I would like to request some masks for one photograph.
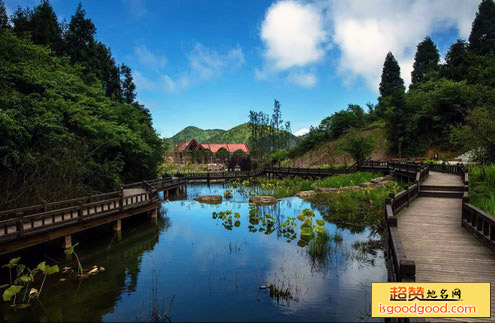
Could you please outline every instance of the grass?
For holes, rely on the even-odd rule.
[[[398,183],[393,182],[384,186],[359,190],[350,190],[332,194],[318,193],[308,200],[317,207],[326,220],[336,224],[340,228],[348,229],[352,232],[361,232],[364,228],[369,227],[379,230],[382,229],[383,218],[384,214],[384,202],[391,192],[396,193],[402,190]]]
[[[316,187],[327,188],[338,188],[357,185],[368,182],[372,179],[382,176],[384,174],[375,172],[356,172],[354,173],[346,174],[324,178],[318,181],[317,182]]]
[[[474,205],[493,216],[495,215],[495,165],[484,166],[484,172],[482,167],[477,165],[469,166],[469,190],[470,202]]]
[[[168,173],[171,174],[175,174],[179,170],[180,173],[197,172],[205,172],[204,168],[205,169],[207,168],[208,164],[191,164],[177,165],[173,163],[168,162],[161,165],[159,171],[160,174]]]
[[[374,178],[382,176],[382,173],[366,172],[355,172],[357,173],[346,174],[324,178],[316,181],[315,180],[299,178],[269,179],[261,178],[255,179],[256,183],[260,185],[265,192],[262,194],[268,194],[273,196],[276,198],[281,198],[293,196],[298,192],[312,190],[316,188],[341,188],[341,187],[357,185],[368,182]]]

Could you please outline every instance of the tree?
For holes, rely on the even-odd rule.
[[[430,37],[426,37],[424,40],[417,45],[417,50],[415,56],[415,60],[413,66],[413,70],[411,74],[412,78],[411,82],[413,86],[423,81],[424,78],[427,73],[438,69],[440,56],[437,48],[435,44]]]
[[[61,53],[63,48],[61,30],[57,17],[53,9],[48,0],[42,0],[40,4],[36,6],[30,17],[30,32],[32,41],[36,44],[49,46],[58,53]]]
[[[135,101],[136,97],[136,87],[133,81],[132,73],[130,67],[129,67],[124,64],[122,64],[120,68],[120,72],[123,77],[121,88],[122,88],[122,95],[124,102],[128,104],[132,104]]]
[[[381,97],[386,97],[391,95],[394,91],[398,89],[404,92],[405,90],[404,82],[400,75],[400,68],[398,63],[395,58],[390,51],[386,56],[382,72],[381,80],[379,88],[380,93]]]
[[[468,49],[468,45],[466,41],[459,38],[456,43],[452,44],[445,58],[446,63],[442,66],[440,71],[440,75],[454,81],[460,81],[465,79],[467,75],[468,67],[470,59],[469,58],[470,54]]]
[[[469,38],[469,48],[474,54],[479,55],[495,56],[495,2],[492,0],[482,0],[479,7],[472,25],[472,29]]]
[[[0,0],[0,29],[5,28],[9,28],[9,22],[7,14],[6,7],[3,0]]]
[[[460,142],[465,150],[469,150],[472,151],[475,161],[483,165],[490,163],[495,163],[495,109],[492,107],[478,107],[471,110],[467,116],[465,125],[456,127],[453,133],[453,138]]]
[[[75,13],[72,17],[68,27],[65,39],[66,41],[66,52],[71,58],[71,63],[87,63],[89,58],[94,57],[95,43],[94,36],[96,32],[96,28],[91,20],[84,17],[86,13],[80,2]]]
[[[226,161],[230,156],[230,154],[226,149],[222,147],[215,153],[215,159],[217,159],[221,161],[222,163]]]
[[[370,136],[366,136],[360,133],[358,129],[350,129],[342,138],[338,145],[338,149],[352,156],[356,163],[361,164],[365,161],[370,158],[372,152],[375,146],[375,139]]]
[[[23,9],[19,6],[17,9],[11,17],[11,21],[13,25],[13,30],[16,36],[20,37],[24,37],[29,35],[31,28],[30,23],[30,19],[32,12],[29,8]]]

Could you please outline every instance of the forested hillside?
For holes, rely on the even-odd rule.
[[[136,95],[130,69],[126,65],[117,66],[108,48],[94,38],[96,29],[80,5],[66,28],[61,27],[48,1],[44,1],[33,9],[19,9],[8,22],[5,15],[0,21],[0,166],[1,186],[0,209],[16,207],[40,202],[82,196],[86,194],[116,190],[120,184],[156,176],[158,166],[162,159],[162,141],[155,132],[149,112],[135,100]],[[0,0],[0,8],[5,6]]]
[[[426,37],[417,47],[412,74],[412,83],[407,91],[400,73],[400,66],[390,51],[385,58],[379,91],[378,104],[367,104],[367,111],[357,105],[350,104],[345,110],[339,111],[321,121],[320,125],[312,130],[288,155],[293,158],[301,157],[303,154],[353,131],[380,124],[386,129],[388,150],[393,156],[404,157],[425,156],[428,151],[452,151],[460,153],[469,150],[475,152],[475,159],[480,162],[495,162],[495,4],[493,0],[483,0],[479,6],[468,41],[460,39],[450,47],[445,58],[445,63],[440,63],[440,55],[436,45],[430,37]]]
[[[219,129],[208,129],[204,130],[194,126],[188,126],[173,136],[164,140],[168,143],[168,150],[171,150],[178,144],[182,141],[187,141],[195,139],[200,143],[209,143],[209,139],[221,133],[225,132],[225,130]]]

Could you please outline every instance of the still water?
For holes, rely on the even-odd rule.
[[[218,205],[207,205],[192,200],[196,195],[223,194],[224,184],[190,184],[186,198],[162,203],[158,225],[151,223],[149,218],[136,217],[123,221],[121,238],[108,232],[108,228],[91,231],[90,236],[80,236],[80,245],[76,249],[84,267],[103,266],[105,271],[82,281],[68,279],[62,282],[63,273],[50,276],[40,298],[41,304],[36,301],[31,309],[14,312],[2,303],[0,319],[8,321],[40,320],[51,321],[149,321],[154,307],[175,321],[370,321],[370,282],[386,281],[386,269],[383,253],[379,247],[373,247],[381,237],[358,223],[352,224],[352,229],[326,221],[324,225],[331,237],[325,255],[314,257],[299,240],[298,225],[295,240],[283,235],[278,228],[288,217],[297,217],[303,209],[313,209],[316,219],[325,219],[325,209],[296,198],[284,198],[274,206],[254,207],[246,203],[249,195],[243,188],[234,189],[232,198]],[[61,267],[68,265],[75,266],[75,262],[66,260],[60,249],[38,247],[21,254],[21,262],[31,265],[43,260]],[[269,214],[276,220],[272,230],[261,230],[249,219],[253,208],[258,209],[258,214]],[[235,224],[229,225],[213,214],[228,211],[239,214]],[[259,289],[263,286],[273,285],[273,289]],[[3,278],[9,273],[2,269]]]

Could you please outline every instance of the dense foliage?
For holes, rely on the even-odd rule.
[[[455,151],[475,150],[478,155],[477,159],[486,163],[495,162],[495,155],[492,148],[495,137],[492,121],[495,115],[495,4],[493,0],[482,0],[473,23],[469,43],[461,39],[451,46],[445,58],[445,64],[439,64],[439,54],[435,43],[428,37],[418,44],[412,74],[412,84],[407,92],[400,74],[400,68],[392,53],[388,53],[385,59],[379,90],[378,106],[368,104],[369,110],[366,114],[360,106],[351,105],[346,109],[335,113],[322,121],[318,128],[312,128],[310,133],[289,153],[291,157],[299,156],[321,144],[336,139],[352,129],[362,129],[374,124],[384,124],[387,131],[388,147],[391,153],[401,157],[424,156],[428,149]]]
[[[109,86],[103,75],[90,72],[87,65],[57,52],[58,41],[67,45],[70,33],[78,34],[75,29],[67,34],[51,37],[59,31],[51,25],[57,21],[47,0],[33,10],[20,10],[13,15],[12,26],[0,29],[0,164],[1,188],[0,209],[16,207],[46,200],[54,200],[79,196],[90,193],[116,190],[121,183],[136,181],[156,176],[158,164],[162,161],[162,143],[153,128],[149,112],[136,102],[124,103],[122,97],[113,95],[130,84],[120,86],[120,76],[117,69],[117,91],[109,91]],[[98,59],[95,53],[85,53],[84,60]],[[79,6],[74,19],[79,19],[82,11]],[[37,18],[37,14],[52,17],[47,20]],[[31,26],[35,26],[40,34],[34,34]],[[37,28],[47,22],[51,27]],[[90,25],[90,20],[84,18],[85,24]],[[16,23],[22,18],[25,25]]]

